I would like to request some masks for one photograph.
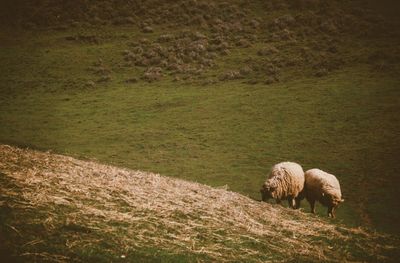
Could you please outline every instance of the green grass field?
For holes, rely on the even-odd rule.
[[[0,138],[2,142],[42,149],[49,149],[62,153],[88,158],[93,158],[120,166],[150,171],[216,186],[228,185],[230,189],[258,199],[260,187],[271,165],[280,161],[291,160],[301,163],[305,169],[316,167],[335,173],[341,182],[346,203],[338,211],[339,219],[351,224],[372,223],[382,230],[399,231],[396,225],[400,209],[395,193],[399,180],[396,175],[400,170],[398,162],[399,142],[399,80],[396,75],[376,72],[365,66],[346,68],[323,78],[301,78],[287,82],[270,85],[261,84],[251,85],[236,81],[223,82],[207,85],[174,82],[170,80],[156,83],[144,83],[127,84],[118,78],[107,84],[100,84],[95,88],[80,88],[88,76],[84,67],[103,52],[113,52],[108,46],[78,48],[74,46],[64,46],[49,38],[42,39],[35,45],[35,38],[31,38],[29,44],[2,49],[1,58],[4,62],[1,67],[3,82],[0,109]],[[45,39],[49,46],[42,46]],[[79,64],[80,58],[86,65]],[[126,74],[122,70],[119,76]]]

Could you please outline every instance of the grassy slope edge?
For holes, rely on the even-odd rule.
[[[0,194],[0,227],[1,257],[7,255],[9,260],[62,262],[67,261],[97,261],[101,262],[133,260],[166,262],[223,261],[259,262],[264,261],[341,261],[345,260],[362,261],[394,261],[398,255],[399,239],[392,236],[379,234],[356,228],[349,228],[300,211],[293,211],[280,206],[257,202],[234,192],[149,173],[118,168],[91,161],[84,161],[60,155],[0,145]]]

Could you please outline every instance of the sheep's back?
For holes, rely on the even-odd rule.
[[[305,182],[307,190],[307,191],[312,192],[322,192],[322,193],[331,195],[339,199],[341,199],[341,190],[339,182],[335,176],[319,169],[312,169],[305,172]]]
[[[289,196],[297,196],[303,189],[305,180],[304,176],[304,172],[302,168],[299,164],[291,162],[283,162],[273,166],[269,175],[270,180],[275,181],[278,185],[277,197],[282,198]]]

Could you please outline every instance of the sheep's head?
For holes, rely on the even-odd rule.
[[[342,198],[333,198],[332,200],[332,204],[336,207],[343,202],[344,202],[344,199]]]
[[[277,187],[276,185],[272,184],[268,181],[264,183],[260,191],[262,197],[262,201],[266,202],[269,199],[273,197],[272,194],[275,190]]]
[[[344,203],[344,199],[340,197],[333,195],[322,193],[323,198],[326,198],[328,202],[329,203],[334,207],[335,207],[339,206],[343,201]]]

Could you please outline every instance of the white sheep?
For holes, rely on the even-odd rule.
[[[334,218],[335,216],[335,210],[339,204],[343,202],[340,186],[339,182],[335,176],[319,169],[312,169],[305,172],[305,196],[310,205],[312,213],[315,213],[315,201],[319,201],[324,206],[328,207],[328,216]]]
[[[304,187],[305,180],[304,176],[304,172],[302,168],[299,164],[292,162],[282,162],[277,164],[272,167],[270,172],[269,177],[263,185],[260,191],[262,196],[262,200],[266,201],[270,198],[275,199],[277,203],[287,199],[290,207],[296,209],[300,207],[300,202],[302,198],[300,194]]]

